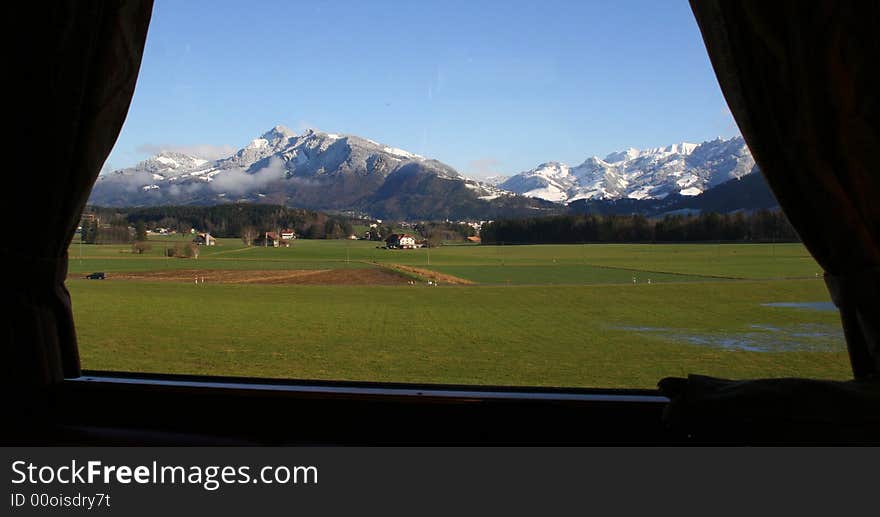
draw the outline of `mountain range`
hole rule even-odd
[[[754,167],[752,172],[742,177],[729,180],[694,196],[685,195],[674,193],[660,199],[635,199],[631,198],[609,199],[580,199],[567,204],[567,212],[575,214],[618,215],[641,214],[647,216],[659,216],[677,214],[691,214],[703,212],[730,213],[738,211],[772,210],[778,208],[779,204],[762,174]]]
[[[564,205],[580,201],[653,200],[697,195],[731,178],[741,178],[753,170],[754,162],[742,138],[718,139],[700,144],[685,143],[640,151],[633,148],[601,158],[592,157],[574,168],[558,162],[547,162],[534,169],[509,177],[497,177],[481,181],[465,177],[447,164],[365,138],[309,129],[300,134],[278,125],[228,157],[210,160],[166,150],[132,167],[100,175],[91,194],[90,204],[104,206],[209,205],[233,202],[270,203],[302,208],[360,213],[391,219],[490,219],[502,217],[522,217],[565,212]]]
[[[603,159],[594,156],[573,167],[557,162],[546,162],[531,170],[520,173],[496,184],[499,188],[522,195],[565,203],[569,203],[582,199],[662,199],[672,194],[695,196],[728,180],[741,178],[751,172],[755,163],[742,137],[725,140],[720,138],[698,144],[684,142],[664,147],[641,150],[633,148],[609,154]]]

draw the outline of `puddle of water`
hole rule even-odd
[[[738,334],[734,336],[729,335],[719,336],[702,335],[681,336],[684,340],[692,344],[724,349],[729,350],[737,350],[761,352],[773,351],[768,349],[759,342],[756,335],[744,334]]]
[[[748,332],[719,335],[681,335],[676,337],[681,338],[690,343],[728,350],[737,350],[761,352],[831,352],[844,350],[843,342],[844,338],[841,330],[835,333],[832,326],[822,330],[810,329],[801,329],[796,327],[782,328],[768,331]]]
[[[618,327],[611,327],[616,330],[622,330],[636,332],[655,332],[672,331],[668,328],[658,327],[636,326],[616,326]]]
[[[829,301],[827,302],[774,302],[761,304],[762,306],[771,307],[793,308],[814,310],[821,311],[833,311],[838,310],[833,303]]]
[[[767,325],[753,324],[748,326],[750,328],[758,330],[762,330],[772,332],[778,332],[782,330],[778,327]]]
[[[802,324],[787,326],[779,326],[754,324],[749,326],[750,331],[721,334],[695,333],[680,329],[656,327],[620,326],[615,329],[660,336],[668,340],[721,349],[760,352],[836,352],[845,350],[845,339],[841,328],[833,325],[825,324]]]

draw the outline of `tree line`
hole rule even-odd
[[[102,221],[124,221],[125,226],[143,224],[144,228],[152,231],[161,228],[180,233],[189,233],[191,229],[210,232],[215,237],[237,238],[247,233],[258,234],[292,228],[300,237],[321,239],[326,238],[342,238],[351,235],[353,229],[351,218],[343,216],[335,216],[320,212],[290,208],[278,205],[250,204],[241,203],[210,206],[167,206],[132,208],[121,208],[87,207],[86,213],[94,214]]]
[[[249,244],[265,232],[273,232],[283,229],[293,229],[299,238],[314,239],[331,239],[346,238],[354,234],[354,224],[364,224],[364,220],[346,215],[333,215],[320,212],[274,205],[241,203],[210,206],[167,206],[128,208],[87,207],[85,213],[95,215],[102,223],[83,222],[82,241],[88,243],[118,243],[141,242],[146,240],[146,230],[154,231],[161,228],[178,233],[189,233],[191,229],[206,231],[219,238],[240,238]],[[447,222],[421,222],[409,228],[413,233],[435,245],[447,241],[460,241],[477,233],[469,225],[445,221]],[[356,236],[378,241],[384,240],[400,226],[400,222],[386,221]]]
[[[660,218],[650,218],[640,215],[570,215],[500,220],[482,225],[480,235],[483,244],[509,243],[513,244],[611,242],[690,242],[713,241],[748,242],[796,242],[800,240],[794,229],[781,211],[761,210],[751,213],[738,212],[731,214],[705,213],[697,215],[670,215]]]
[[[107,224],[99,224],[97,220],[85,221],[82,227],[80,237],[83,243],[90,244],[126,244],[137,240],[141,233],[136,233],[141,229],[137,229],[133,232],[125,218],[119,217],[112,217]]]
[[[464,241],[467,237],[476,235],[476,231],[471,227],[465,224],[450,222],[421,222],[412,227],[416,234],[426,241],[429,246],[435,247],[445,242]]]

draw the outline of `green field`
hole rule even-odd
[[[734,245],[632,245],[452,246],[415,250],[383,250],[371,242],[299,240],[290,248],[247,248],[235,239],[221,239],[217,247],[204,248],[198,259],[164,258],[159,240],[146,255],[132,255],[128,246],[71,245],[68,287],[72,293],[83,367],[89,369],[297,378],[551,386],[652,387],[663,376],[697,373],[728,377],[804,376],[841,379],[851,375],[836,311],[762,305],[775,302],[827,302],[829,298],[815,262],[800,244]],[[474,285],[353,285],[256,285],[113,280],[114,273],[202,269],[270,271],[384,267],[389,264],[401,264],[461,277]],[[107,271],[108,281],[85,281],[81,276],[94,271]]]

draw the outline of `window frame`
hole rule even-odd
[[[656,390],[451,385],[346,381],[321,381],[95,371],[86,371],[79,377],[65,379],[52,396],[58,414],[53,422],[62,442],[123,445],[254,445],[333,444],[337,445],[466,444],[569,445],[682,443],[687,437],[675,435],[664,426],[661,416],[669,400]]]

